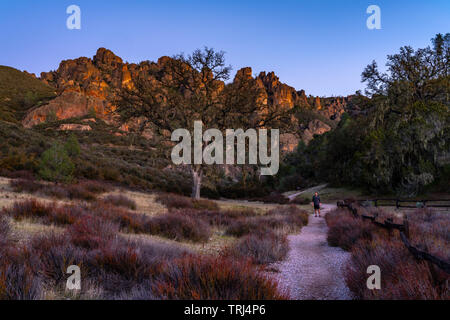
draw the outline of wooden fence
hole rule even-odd
[[[429,199],[421,200],[413,200],[391,199],[378,199],[356,200],[361,205],[372,203],[376,207],[381,207],[386,206],[400,208],[450,208],[450,199],[433,200]]]
[[[395,224],[391,218],[386,219],[384,222],[377,221],[377,215],[370,216],[358,213],[358,209],[354,205],[354,203],[346,201],[338,201],[337,206],[342,208],[346,208],[356,217],[370,221],[379,227],[389,230],[398,230],[400,233],[400,237],[403,243],[407,248],[412,255],[417,259],[421,260],[425,260],[437,266],[444,271],[450,275],[450,263],[434,256],[411,245],[409,241],[409,223],[407,217],[405,216],[402,224]]]

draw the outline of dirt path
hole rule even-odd
[[[326,212],[334,208],[334,205],[323,205],[322,218],[317,218],[311,215],[308,226],[303,227],[300,234],[288,236],[290,251],[287,258],[283,261],[272,265],[273,268],[279,271],[275,275],[276,280],[278,281],[280,290],[288,295],[291,299],[338,300],[342,300],[351,299],[351,293],[345,283],[343,276],[343,268],[350,255],[341,249],[328,246],[326,239],[327,231],[327,226],[323,217]]]
[[[296,198],[297,196],[307,192],[319,191],[327,186],[327,184],[323,184],[312,188],[306,189],[302,191],[291,194],[288,194],[286,195],[289,200],[292,200]]]

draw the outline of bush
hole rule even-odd
[[[256,200],[259,200],[265,203],[270,203],[285,204],[289,203],[289,199],[280,193],[276,192],[273,192],[268,195],[262,198]]]
[[[72,133],[69,137],[64,146],[64,148],[70,158],[73,158],[71,159],[78,157],[81,151],[79,143],[75,135]]]
[[[84,266],[86,258],[86,250],[77,247],[70,243],[70,239],[64,234],[62,235],[51,234],[47,235],[39,235],[32,238],[30,242],[34,253],[39,260],[39,265],[37,267],[44,279],[50,282],[52,286],[64,283],[67,278],[67,268],[71,265],[76,265],[80,267],[82,274],[86,275],[88,274],[85,269]]]
[[[165,299],[228,300],[272,300],[285,298],[277,292],[277,287],[276,283],[266,278],[253,269],[250,264],[236,261],[226,258],[216,258],[204,256],[200,257],[194,256],[187,256],[187,257],[177,260],[166,266],[165,271],[158,279],[155,285],[155,293]]]
[[[355,294],[356,298],[361,299],[404,300],[418,300],[423,299],[427,300],[444,299],[448,299],[449,295],[448,287],[445,286],[445,281],[440,284],[436,284],[434,279],[426,262],[422,261],[418,262],[409,252],[400,241],[393,241],[381,237],[377,237],[372,240],[359,240],[352,250],[352,257],[345,273],[346,282],[350,290]],[[367,274],[366,270],[369,265],[378,265],[382,271],[381,284],[381,290],[369,290],[366,285],[367,278]]]
[[[54,206],[45,204],[33,199],[27,200],[20,202],[16,202],[9,208],[3,210],[4,213],[10,215],[16,220],[28,219],[45,218],[51,216]]]
[[[113,205],[128,208],[132,210],[136,210],[137,206],[135,201],[123,195],[110,195],[105,198],[102,200]]]
[[[41,279],[34,274],[32,269],[28,265],[20,263],[14,262],[2,261],[0,268],[0,300],[37,300],[41,298],[42,294],[42,286]]]
[[[59,207],[54,204],[45,204],[34,199],[31,199],[20,202],[16,202],[9,208],[3,209],[3,213],[9,215],[19,221],[25,219],[37,219],[45,223],[49,224],[53,223],[59,225],[73,224],[78,219],[85,213],[83,209],[77,206],[69,206]]]
[[[160,235],[178,241],[188,240],[196,242],[204,242],[208,241],[211,235],[211,231],[208,225],[204,222],[200,220],[195,220],[186,215],[171,213],[155,216],[148,220],[145,224],[144,228],[147,233],[151,234]]]
[[[80,184],[75,184],[77,185],[69,185],[65,186],[65,188],[67,192],[68,198],[72,200],[74,199],[78,199],[82,200],[91,201],[96,199],[96,195],[88,190],[84,185]]]
[[[295,198],[289,202],[293,204],[303,205],[307,205],[311,203],[311,199],[306,197],[297,197]]]
[[[214,201],[202,199],[194,199],[174,194],[166,193],[161,193],[156,197],[156,201],[161,203],[169,209],[187,209],[189,208],[201,210],[218,210],[219,208],[217,204]]]
[[[353,217],[349,212],[341,209],[337,209],[326,214],[326,221],[329,228],[327,236],[328,245],[340,247],[345,250],[350,250],[359,239],[371,239],[373,234],[376,230],[372,223],[368,221],[363,221],[362,219]]]
[[[70,198],[69,190],[62,185],[52,185],[50,186],[46,186],[44,190],[43,188],[41,191],[41,193],[49,197],[54,197],[58,199]]]
[[[300,209],[294,205],[287,206],[280,206],[274,209],[270,210],[267,214],[269,216],[275,215],[282,216],[284,219],[286,224],[293,226],[301,227],[307,225],[309,220],[309,213],[304,210]]]
[[[9,183],[14,192],[21,193],[23,192],[34,193],[43,188],[44,187],[40,184],[35,182],[36,181],[25,179],[19,179],[15,180],[11,180],[10,183]]]
[[[189,216],[197,220],[200,219],[204,221],[213,226],[219,227],[228,226],[236,219],[243,219],[241,218],[256,216],[257,214],[255,211],[247,209],[241,210],[223,210],[217,211],[205,210],[185,209],[180,210],[172,210],[171,212],[182,214]]]
[[[260,234],[268,232],[270,230],[270,226],[260,219],[250,219],[243,218],[237,219],[232,221],[226,229],[225,234],[230,236],[241,237],[247,235],[251,233]]]
[[[303,210],[298,209],[295,205],[289,206],[280,206],[275,209],[271,210],[265,215],[256,215],[245,217],[245,216],[229,221],[225,234],[240,237],[250,234],[263,234],[269,231],[276,230],[280,232],[289,233],[299,231],[302,227],[308,223],[308,214]]]
[[[250,259],[254,264],[269,264],[284,259],[290,249],[285,235],[281,235],[271,232],[267,232],[262,234],[251,234],[243,238],[235,245],[225,251],[225,254],[240,260]]]
[[[73,179],[74,165],[63,146],[59,143],[55,143],[51,148],[47,150],[42,154],[39,166],[39,175],[45,180],[57,182],[69,182]]]
[[[0,216],[0,257],[1,255],[1,251],[7,246],[9,238],[10,229],[10,225],[6,217],[4,216]]]
[[[202,199],[194,199],[192,200],[193,204],[193,208],[195,209],[202,210],[219,210],[219,207],[216,202],[210,200]]]
[[[119,230],[119,226],[112,222],[97,217],[89,216],[84,216],[79,219],[72,225],[71,225],[67,231],[71,241],[76,246],[88,249],[95,249],[106,244],[117,236]]]
[[[78,185],[89,192],[93,193],[94,194],[99,194],[111,191],[111,187],[107,184],[99,181],[89,180],[84,180],[80,182],[79,181]]]
[[[404,245],[397,232],[389,233],[383,229],[375,226],[370,222],[353,217],[349,212],[339,209],[326,214],[326,219],[329,226],[328,235],[328,240],[330,244],[339,246],[347,250],[351,250],[351,259],[347,267],[345,276],[348,287],[358,299],[384,299],[388,300],[395,299],[448,299],[449,295],[448,280],[449,276],[437,267],[415,258]],[[444,258],[448,253],[448,230],[449,218],[444,214],[433,212],[427,209],[422,209],[408,215],[410,220],[410,242],[421,249]],[[367,275],[366,270],[369,265],[378,265],[382,271],[381,284],[382,290],[369,290],[366,285]],[[379,209],[371,209],[378,214],[378,219],[383,220],[391,215]]]

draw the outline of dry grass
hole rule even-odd
[[[54,233],[61,234],[64,232],[65,228],[53,225],[48,225],[37,223],[34,221],[28,219],[17,221],[10,219],[11,223],[11,240],[18,243],[24,243],[28,241],[35,236],[40,235]]]

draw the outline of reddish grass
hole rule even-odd
[[[158,235],[179,241],[187,240],[195,242],[204,242],[208,240],[211,234],[209,226],[203,220],[194,220],[191,216],[180,213],[170,212],[166,214],[151,217],[141,214],[133,213],[122,208],[115,207],[107,203],[97,202],[92,205],[89,210],[92,214],[117,223],[123,231],[139,233],[144,233],[154,235]]]
[[[362,220],[362,219],[353,217],[350,212],[349,212],[344,209],[336,209],[326,214],[325,218],[329,228],[327,238],[329,245],[339,247],[347,251],[351,249],[359,239],[372,239],[372,234],[377,231],[375,226],[371,222]]]
[[[408,251],[400,241],[394,241],[378,236],[371,240],[359,240],[352,250],[352,257],[345,273],[346,281],[348,286],[358,299],[408,300],[431,299],[450,299],[448,288],[445,284],[445,279],[439,283],[436,282],[426,262],[422,261],[417,261]],[[380,267],[381,273],[381,290],[369,290],[366,285],[367,277],[368,279],[367,268],[369,265],[376,265]]]
[[[96,217],[86,215],[79,219],[72,225],[68,228],[67,232],[72,243],[77,246],[88,249],[94,249],[103,246],[116,237],[119,230],[119,226],[113,222]]]
[[[58,207],[53,204],[44,204],[34,200],[14,204],[12,207],[3,211],[17,219],[30,218],[37,218],[45,222],[69,225],[65,233],[34,236],[28,244],[7,242],[0,249],[0,299],[40,299],[43,295],[43,288],[64,294],[67,266],[76,264],[81,268],[83,283],[80,295],[96,299],[128,299],[132,298],[173,299],[278,299],[283,298],[276,290],[276,284],[264,278],[251,264],[234,261],[229,258],[216,258],[193,255],[180,248],[165,244],[146,244],[127,241],[118,235],[119,227],[142,230],[149,233],[162,235],[179,240],[205,241],[210,235],[208,223],[201,219],[197,221],[191,216],[180,213],[171,212],[165,215],[153,217],[132,213],[125,209],[102,203],[96,202],[90,205]],[[8,226],[3,218],[0,222],[0,236],[8,238]],[[100,289],[92,293],[88,292],[92,287],[91,283]]]
[[[78,219],[85,213],[84,209],[78,206],[70,206],[58,207],[55,203],[47,204],[40,202],[35,199],[30,199],[20,202],[15,202],[12,207],[3,209],[3,213],[8,215],[19,221],[25,219],[39,220],[44,223],[50,224],[63,225],[73,224]]]
[[[13,192],[21,193],[23,192],[34,193],[38,191],[43,188],[43,185],[42,185],[38,183],[33,180],[23,179],[16,179],[14,180],[10,180],[10,187],[12,188]]]
[[[243,260],[250,259],[251,262],[257,264],[269,264],[284,259],[288,252],[289,248],[286,236],[281,234],[277,234],[272,232],[266,232],[264,233],[247,235],[241,239],[233,246],[225,250],[224,254],[239,260]]]
[[[196,242],[204,242],[208,241],[211,235],[211,231],[208,225],[204,221],[200,220],[197,221],[186,215],[182,215],[174,213],[169,213],[162,215],[153,217],[146,222],[144,228],[147,233],[160,235],[177,241],[188,240]]]
[[[6,247],[9,241],[10,227],[10,225],[6,217],[0,215],[0,252]]]
[[[270,203],[285,204],[289,203],[289,199],[280,193],[276,192],[272,192],[272,193],[262,198],[256,200],[259,200],[265,203]]]
[[[30,179],[19,179],[10,181],[10,184],[14,192],[19,192],[39,193],[46,196],[55,197],[61,199],[66,198],[90,201],[95,200],[97,195],[109,191],[111,188],[106,184],[101,182],[85,180],[75,184],[63,185],[65,184],[43,184]]]
[[[389,233],[383,229],[375,226],[370,222],[364,222],[358,218],[354,218],[347,210],[336,210],[329,213],[326,217],[329,228],[328,235],[329,242],[351,251],[351,259],[345,274],[347,285],[358,299],[450,299],[450,294],[448,286],[449,276],[437,267],[422,260],[418,260],[409,252],[400,239],[398,232]],[[410,215],[410,239],[413,244],[424,250],[436,255],[440,254],[444,257],[448,255],[449,239],[448,227],[450,218],[448,216],[427,210],[418,210]],[[369,290],[366,285],[368,275],[366,271],[369,265],[378,265],[381,270],[381,290]],[[389,213],[378,210],[371,210],[383,219],[390,216]]]
[[[99,194],[111,191],[112,187],[104,182],[92,180],[81,180],[77,185],[82,188],[94,194]]]
[[[105,198],[102,200],[113,205],[122,207],[127,208],[135,211],[137,206],[135,201],[123,195],[110,195]]]
[[[40,299],[42,295],[42,280],[33,268],[38,262],[27,247],[17,248],[10,243],[7,247],[0,251],[0,300],[29,300]]]
[[[169,193],[161,193],[157,196],[156,200],[164,205],[169,209],[181,209],[183,208],[203,210],[218,210],[219,208],[217,204],[213,201],[208,200],[204,199],[194,199],[183,196],[178,195]]]
[[[237,219],[241,219],[247,217],[251,217],[259,215],[254,211],[249,209],[239,210],[205,210],[185,209],[180,210],[171,210],[172,212],[189,216],[197,220],[201,219],[202,220],[213,226],[220,227],[227,226]]]
[[[239,237],[250,234],[263,234],[271,230],[275,230],[280,229],[286,232],[296,232],[300,230],[302,226],[307,225],[308,221],[308,215],[305,211],[298,209],[294,204],[289,206],[281,206],[270,211],[265,215],[245,217],[241,217],[233,220],[229,223],[226,230],[226,234]]]
[[[222,258],[187,256],[187,257],[174,261],[170,264],[162,275],[158,279],[155,286],[155,293],[165,299],[184,299],[207,300],[217,300],[221,299],[228,300],[262,300],[267,299],[272,300],[285,298],[278,293],[276,284],[258,273],[250,264],[240,262],[226,258]]]

